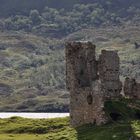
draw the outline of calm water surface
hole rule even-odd
[[[58,118],[65,117],[69,116],[69,113],[17,113],[11,112],[9,113],[0,113],[0,118],[9,118],[15,116],[26,118],[43,119],[50,118]]]

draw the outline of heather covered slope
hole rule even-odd
[[[135,42],[140,42],[140,37],[139,26],[134,26],[128,25],[123,27],[118,27],[102,28],[98,29],[94,28],[86,29],[73,33],[62,39],[46,38],[42,36],[35,35],[23,32],[24,33],[16,32],[0,32],[0,55],[1,59],[0,64],[0,86],[1,90],[0,95],[0,110],[3,111],[44,111],[42,112],[51,111],[59,112],[64,111],[68,111],[69,97],[69,93],[65,89],[65,63],[64,42],[72,40],[85,41],[90,41],[97,46],[96,50],[99,55],[102,49],[109,49],[117,50],[120,57],[121,66],[120,71],[122,81],[126,76],[130,76],[137,79],[139,82],[140,78],[140,48],[136,48]]]
[[[13,33],[7,32],[9,33],[0,33],[0,59],[1,57],[0,66],[0,110],[3,111],[53,111],[59,112],[64,111],[68,111],[68,96],[69,98],[68,92],[64,91],[65,87],[65,79],[64,52],[61,46],[61,41],[57,40],[46,39],[42,37],[31,34],[21,33]]]
[[[140,110],[136,108],[140,107],[140,101],[127,100],[123,99],[122,100],[114,101],[110,101],[106,103],[105,108],[106,113],[110,116],[110,121],[108,124],[100,126],[90,125],[83,126],[75,129],[70,126],[69,122],[69,118],[49,119],[27,119],[15,117],[13,117],[9,119],[0,119],[0,140],[23,140],[27,139],[34,140],[83,140],[124,140],[132,139],[136,140],[140,138]],[[119,114],[118,117],[113,116],[112,114]]]
[[[120,72],[122,80],[127,76],[130,76],[139,80],[140,80],[140,28],[140,2],[137,0],[76,0],[69,1],[63,0],[58,1],[54,0],[0,0],[0,111],[44,111],[42,112],[51,111],[59,112],[62,111],[68,111],[69,95],[65,88],[65,51],[64,43],[69,40],[74,41],[90,41],[97,46],[96,50],[98,55],[102,49],[109,49],[118,50],[121,62],[121,68]]]

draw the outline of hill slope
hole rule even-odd
[[[5,0],[0,0],[0,75],[0,111],[44,111],[42,112],[51,111],[68,111],[69,95],[65,88],[65,51],[64,43],[69,40],[82,41],[90,41],[97,46],[96,50],[98,55],[102,49],[110,49],[117,50],[121,59],[121,78],[123,81],[125,76],[130,76],[140,81],[140,30],[140,2],[136,0],[74,0],[70,1],[62,0],[59,3],[55,0]]]
[[[6,0],[0,0],[0,17],[12,15],[19,14],[26,14],[32,9],[38,9],[40,11],[46,6],[55,8],[59,8],[70,9],[72,8],[74,4],[82,4],[97,3],[101,4],[105,6],[106,6],[107,3],[112,3],[113,8],[121,8],[119,9],[126,7],[135,6],[139,7],[140,5],[139,1],[137,0],[114,0],[116,1],[108,0],[75,0],[68,1],[64,0],[59,0],[59,4],[57,0],[24,0]]]
[[[125,76],[130,76],[137,79],[139,82],[140,78],[140,48],[135,48],[135,42],[140,42],[140,35],[139,26],[135,26],[127,25],[128,26],[118,27],[102,28],[98,29],[94,28],[86,29],[76,32],[62,39],[44,38],[44,37],[31,34],[17,32],[2,32],[0,35],[0,48],[1,46],[0,54],[1,58],[0,65],[0,86],[1,90],[0,95],[0,111],[44,111],[42,112],[51,111],[68,111],[69,97],[69,93],[65,89],[65,65],[64,42],[70,40],[90,41],[97,46],[96,50],[98,54],[104,49],[118,50],[119,55],[121,60],[121,79],[123,80]]]
[[[45,39],[42,37],[24,33],[12,33],[0,33],[0,55],[1,59],[0,64],[0,110],[3,111],[50,111],[58,111],[68,111],[68,92],[64,91],[65,87],[65,79],[64,52],[61,46],[61,41],[50,39]]]

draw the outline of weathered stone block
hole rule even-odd
[[[134,79],[128,78],[128,76],[125,80],[124,85],[124,94],[130,98],[135,98],[140,99],[140,83],[139,83]]]

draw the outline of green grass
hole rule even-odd
[[[27,119],[18,117],[14,117],[7,119],[0,119],[0,140],[128,140],[131,138],[140,138],[140,121],[136,116],[136,112],[140,110],[136,108],[140,105],[140,101],[136,101],[125,99],[121,99],[123,100],[115,101],[108,101],[105,105],[105,109],[108,114],[108,115],[113,112],[115,112],[121,114],[121,118],[120,118],[116,121],[111,120],[107,124],[100,126],[91,125],[87,125],[77,128],[72,128],[69,123],[69,117],[65,118],[45,119]]]
[[[23,140],[27,139],[32,140],[127,140],[131,137],[135,137],[139,135],[140,129],[140,121],[124,122],[120,122],[108,124],[101,126],[97,126],[89,125],[85,126],[75,129],[70,127],[68,118],[59,119],[39,120],[28,119],[18,118],[12,118],[8,119],[1,119],[0,122],[0,127],[1,125],[0,132],[0,140]]]

